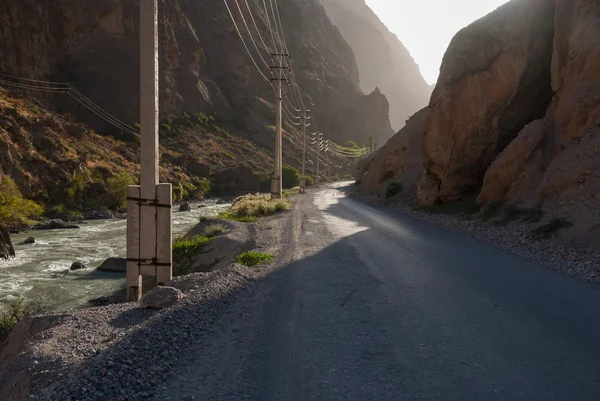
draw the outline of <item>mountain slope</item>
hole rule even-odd
[[[0,72],[33,79],[70,83],[104,109],[129,124],[139,121],[139,2],[120,0],[42,0],[35,2],[8,0],[0,5]],[[160,92],[161,118],[180,116],[184,113],[216,112],[229,126],[231,133],[254,141],[270,150],[274,140],[269,126],[274,124],[273,92],[254,67],[237,35],[223,2],[204,0],[162,0],[159,7],[160,31]],[[313,111],[313,120],[318,128],[335,141],[353,140],[363,144],[370,135],[382,142],[394,133],[389,125],[387,100],[380,93],[364,96],[358,85],[358,73],[353,53],[316,0],[294,0],[280,3],[281,17],[298,82],[306,94],[304,101]],[[42,95],[35,93],[42,101],[44,106],[62,113],[70,112],[99,131],[108,131],[111,127],[79,105],[71,103],[61,94]],[[262,1],[249,0],[260,31],[271,48],[271,38]],[[231,2],[236,19],[251,49],[247,33],[235,5]],[[266,75],[269,71],[254,54]],[[245,19],[250,22],[250,14],[244,9]],[[258,42],[258,36],[252,27],[254,37]]]
[[[360,76],[360,85],[364,92],[369,93],[377,86],[387,98],[390,104],[390,119],[394,129],[398,130],[404,126],[406,120],[417,111],[428,104],[432,89],[422,77],[418,66],[406,48],[394,34],[383,24],[379,18],[367,5],[364,0],[320,0],[333,23],[337,26],[354,51],[357,60]]]

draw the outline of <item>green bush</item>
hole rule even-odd
[[[110,197],[114,207],[122,209],[126,207],[127,199],[127,190],[130,185],[135,185],[137,181],[132,175],[126,172],[121,172],[115,176],[108,179],[106,184],[108,193]]]
[[[207,245],[213,240],[206,236],[196,236],[191,239],[181,237],[177,238],[173,244],[173,252],[172,250],[174,264],[184,264],[188,262],[190,258],[203,249]]]
[[[43,213],[43,207],[30,200],[23,198],[17,186],[11,178],[5,176],[0,181],[0,226],[7,226],[25,224],[29,223],[30,219],[38,217]]]
[[[0,339],[9,332],[12,327],[22,319],[27,317],[33,314],[41,312],[45,310],[47,306],[45,301],[41,298],[30,298],[20,297],[8,304],[0,304]]]
[[[295,187],[299,185],[301,177],[300,172],[294,168],[289,166],[283,166],[282,173],[282,187],[285,189],[290,189]]]
[[[403,187],[401,183],[392,182],[387,185],[385,198],[390,198],[399,193],[402,191]]]
[[[214,224],[212,224],[205,227],[203,231],[205,236],[208,238],[213,238],[221,235],[227,231],[227,227],[225,225],[218,223]]]
[[[308,187],[313,186],[314,184],[314,180],[312,176],[305,176],[305,186]]]
[[[90,180],[89,175],[76,173],[69,178],[69,182],[65,190],[65,198],[68,200],[78,199],[82,198]]]
[[[237,256],[234,261],[239,264],[249,267],[255,266],[260,264],[269,263],[275,259],[274,255],[253,251],[245,252]]]
[[[246,195],[235,202],[227,212],[224,212],[219,215],[221,217],[239,221],[251,221],[249,220],[240,220],[243,219],[254,219],[271,215],[277,212],[289,209],[291,207],[291,203],[287,200],[283,199],[278,200],[269,198],[269,196],[255,195]]]

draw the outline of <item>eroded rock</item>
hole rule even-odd
[[[183,293],[179,290],[173,287],[165,286],[158,286],[151,290],[146,294],[142,298],[140,302],[142,306],[147,308],[154,309],[164,309],[174,305],[182,299]]]

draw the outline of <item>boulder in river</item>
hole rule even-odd
[[[116,258],[112,257],[105,260],[96,270],[101,272],[122,273],[126,273],[126,258]]]
[[[7,230],[0,230],[0,259],[7,259],[15,256],[15,254],[10,237],[10,235]]]
[[[36,242],[34,238],[35,237],[29,237],[23,241],[25,242],[23,243],[28,244],[32,244]]]
[[[114,219],[114,215],[111,212],[104,210],[91,210],[85,213],[85,219],[92,220]]]
[[[184,202],[179,206],[179,210],[180,212],[187,211],[191,211],[191,207],[189,203],[190,202]]]
[[[60,219],[54,219],[44,223],[40,224],[32,228],[38,230],[63,229],[76,229],[80,228],[79,226],[67,223],[66,223]]]
[[[173,287],[165,286],[157,286],[142,297],[141,302],[142,306],[147,308],[154,309],[162,309],[167,308],[175,304],[181,300],[184,294],[179,290]]]
[[[83,263],[79,262],[73,262],[70,268],[71,271],[73,271],[88,268]]]

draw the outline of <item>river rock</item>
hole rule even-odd
[[[209,206],[207,205],[202,204],[197,207],[199,208],[205,208]]]
[[[15,254],[10,237],[10,235],[7,230],[0,230],[0,258],[7,259],[15,256]]]
[[[114,216],[111,212],[104,210],[93,210],[86,212],[85,219],[92,220],[114,219]]]
[[[181,300],[184,294],[179,290],[173,287],[165,286],[158,286],[150,291],[145,295],[143,297],[140,302],[143,307],[153,309],[162,309],[167,308],[175,304]]]
[[[72,271],[83,269],[85,269],[88,267],[83,264],[84,263],[78,262],[73,262],[70,268],[71,272]]]
[[[25,242],[23,243],[28,244],[32,244],[36,242],[34,238],[35,237],[29,237],[23,241]]]
[[[60,219],[54,219],[44,223],[40,224],[34,227],[32,229],[39,230],[63,229],[79,229],[80,227],[76,225],[66,223]]]
[[[182,212],[187,211],[191,211],[191,207],[189,203],[190,202],[183,202],[179,207],[179,211]]]
[[[122,273],[126,272],[126,258],[116,258],[108,258],[95,270],[103,272]]]

